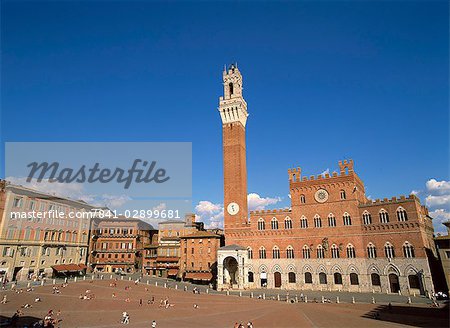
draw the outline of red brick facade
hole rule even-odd
[[[233,254],[228,247],[219,258],[218,284],[223,286],[256,287],[263,286],[289,288],[420,293],[432,292],[433,288],[427,257],[435,255],[432,220],[427,210],[415,195],[372,201],[366,197],[363,183],[354,170],[353,160],[339,162],[339,172],[309,177],[302,176],[300,167],[288,170],[291,208],[285,209],[251,212],[248,220],[245,206],[241,206],[247,199],[242,190],[246,190],[245,155],[245,124],[236,119],[231,123],[223,118],[226,107],[220,99],[223,128],[225,235],[227,245],[237,245],[248,249],[247,259]],[[230,68],[224,75],[224,87],[235,74],[242,81],[238,68]],[[227,212],[227,206],[232,202],[238,203],[242,210],[236,214]],[[234,278],[238,271],[244,273],[243,281]],[[238,263],[239,267],[227,268],[225,263]],[[232,88],[240,88],[241,84]],[[230,262],[232,256],[236,260]]]
[[[144,247],[150,244],[151,236],[157,232],[148,224],[140,220],[127,218],[114,218],[108,219],[96,219],[92,221],[92,235],[91,239],[89,263],[91,270],[95,272],[122,272],[129,273],[140,272],[143,264],[144,251]]]
[[[221,245],[222,236],[208,231],[198,231],[198,232],[185,236],[181,237],[181,276],[183,280],[188,280],[210,282],[217,272],[217,251]]]

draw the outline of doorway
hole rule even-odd
[[[224,285],[228,285],[230,288],[237,284],[238,278],[238,265],[237,260],[233,257],[230,256],[225,258],[223,264],[224,268],[223,277],[223,281]]]
[[[12,281],[16,281],[18,276],[20,277],[21,273],[21,271],[23,267],[15,267],[13,273]]]
[[[282,284],[281,277],[281,273],[279,272],[275,272],[274,275],[274,284],[275,288],[280,288]]]
[[[267,287],[267,273],[265,272],[261,272],[260,275],[260,286],[263,287]]]
[[[390,289],[391,293],[398,293],[400,290],[399,278],[398,277],[396,274],[391,273],[390,275],[389,273],[389,281]]]

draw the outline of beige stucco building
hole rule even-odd
[[[88,251],[89,225],[93,207],[81,201],[77,201],[48,194],[20,186],[9,184],[3,179],[0,183],[0,275],[1,279],[16,280],[32,279],[43,276],[50,277],[58,273],[67,274],[78,274],[86,270],[86,263]]]

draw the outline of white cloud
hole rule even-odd
[[[330,174],[330,169],[328,168],[319,175],[322,175],[324,178],[325,176],[325,174]]]
[[[450,181],[444,181],[446,180],[438,181],[435,179],[431,179],[426,182],[426,184],[427,190],[431,192],[436,192],[441,194],[444,193],[450,193]]]
[[[450,194],[446,195],[440,195],[436,196],[432,195],[428,195],[425,199],[426,203],[427,206],[431,207],[447,205],[448,207],[450,204]]]
[[[429,212],[430,216],[434,218],[438,218],[443,221],[441,222],[450,221],[450,212],[448,212],[444,209],[438,209],[431,212]]]
[[[208,228],[223,228],[224,210],[223,212],[223,208],[219,213],[215,214],[214,216],[210,218],[210,222],[209,223]]]
[[[217,203],[213,203],[209,201],[201,201],[195,206],[196,216],[196,221],[204,222],[207,228],[223,228],[223,223],[224,209],[222,204]]]
[[[223,208],[222,204],[215,204],[209,201],[200,201],[198,205],[195,208],[195,209],[198,213],[207,214],[211,214],[218,211]]]
[[[101,197],[105,204],[108,208],[118,208],[122,206],[127,202],[131,200],[130,196],[124,195],[117,195],[103,194]]]
[[[247,198],[248,202],[248,207],[250,211],[257,210],[264,210],[267,206],[276,204],[277,203],[281,201],[281,197],[272,198],[268,197],[264,198],[262,197],[258,194],[254,193],[250,193]]]
[[[421,191],[413,190],[410,192],[410,194],[418,196],[416,195],[418,195],[422,192]]]
[[[433,223],[435,232],[445,232],[446,230],[445,226],[441,223],[450,220],[450,181],[443,180],[439,181],[433,178],[426,181],[426,191],[422,192],[423,191],[418,192],[424,197],[425,204],[430,210],[429,214],[433,219]]]
[[[433,223],[435,227],[435,232],[446,232],[446,227],[441,223],[448,221],[450,221],[450,212],[449,212],[444,209],[438,209],[431,212],[429,212],[429,214],[433,219]]]

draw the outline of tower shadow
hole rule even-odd
[[[4,316],[5,315],[0,315],[0,327],[12,327],[16,328],[21,327],[32,327],[34,323],[38,322],[39,321],[43,319],[31,316],[20,316],[17,320],[13,320],[12,317]]]
[[[440,308],[422,307],[417,307],[405,305],[393,305],[390,307],[387,305],[381,305],[369,312],[363,315],[362,317],[378,320],[419,327],[449,327],[450,321],[449,303],[447,302],[444,307]]]

